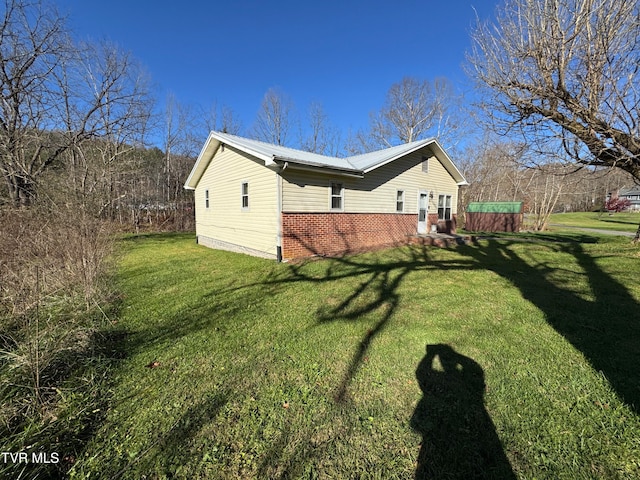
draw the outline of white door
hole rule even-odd
[[[428,191],[424,190],[419,190],[418,207],[418,229],[417,227],[418,234],[427,234],[428,205]]]

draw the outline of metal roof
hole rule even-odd
[[[632,185],[634,186],[620,188],[619,193],[619,195],[640,195],[640,185]]]
[[[252,155],[264,161],[266,166],[287,162],[286,163],[314,169],[326,169],[347,175],[362,176],[368,172],[424,147],[429,146],[433,152],[459,185],[467,185],[466,181],[461,173],[440,145],[434,138],[417,141],[360,155],[343,158],[327,156],[263,142],[220,132],[212,131],[204,145],[192,170],[185,184],[185,188],[194,189],[212,157],[220,144],[225,144]]]
[[[522,213],[523,202],[471,202],[467,207],[466,212],[469,213]]]

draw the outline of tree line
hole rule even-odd
[[[640,178],[636,71],[639,58],[638,45],[637,3],[629,0],[564,0],[541,4],[533,0],[508,0],[498,10],[493,24],[479,20],[472,33],[473,47],[468,54],[468,71],[481,95],[472,105],[445,77],[432,80],[406,77],[391,85],[380,108],[369,113],[369,128],[343,133],[332,124],[321,103],[312,103],[301,120],[289,95],[275,88],[267,89],[253,124],[247,129],[231,107],[214,105],[208,111],[168,98],[162,113],[157,113],[149,79],[132,55],[107,42],[74,41],[64,20],[51,4],[26,0],[5,0],[5,11],[0,24],[1,55],[0,84],[0,170],[3,180],[0,197],[5,205],[22,208],[34,204],[39,196],[54,204],[77,204],[91,214],[137,230],[145,226],[186,229],[194,227],[189,193],[181,188],[208,130],[217,130],[332,156],[352,155],[435,136],[452,154],[472,184],[464,199],[533,197],[538,180],[554,191],[545,209],[575,210],[599,208],[607,192]]]

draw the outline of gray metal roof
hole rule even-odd
[[[310,165],[331,167],[340,169],[355,170],[351,164],[346,159],[327,156],[286,147],[224,133],[216,132],[211,132],[211,135],[223,143],[234,147],[268,161],[279,160],[297,162]]]
[[[467,185],[466,181],[461,173],[440,145],[435,138],[421,140],[368,153],[344,158],[327,156],[263,142],[220,132],[212,131],[204,145],[192,170],[185,184],[185,188],[194,189],[210,160],[220,144],[225,144],[252,155],[264,161],[266,166],[281,162],[321,169],[327,169],[348,174],[360,176],[428,145],[436,156],[456,181],[459,185]]]
[[[629,187],[624,187],[619,190],[619,195],[640,195],[640,185],[633,185]]]

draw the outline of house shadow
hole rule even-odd
[[[411,427],[423,436],[415,476],[416,480],[437,479],[516,479],[498,437],[491,419],[484,405],[485,382],[483,368],[472,359],[457,352],[448,344],[427,345],[425,355],[417,367],[416,376],[423,395],[416,407],[411,420]]]

